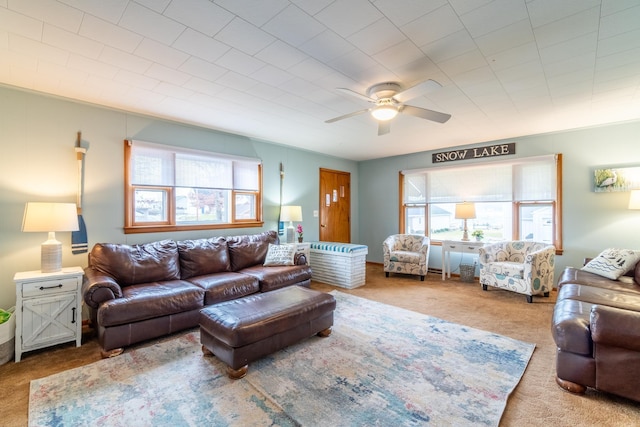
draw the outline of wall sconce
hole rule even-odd
[[[72,231],[77,231],[79,228],[76,204],[72,203],[50,203],[28,202],[25,206],[22,228],[22,232],[48,232],[48,239],[41,246],[41,272],[45,273],[56,272],[62,270],[62,245],[60,241],[56,240],[55,232]]]
[[[294,221],[298,222],[302,222],[302,211],[301,206],[282,206],[281,209],[280,219],[284,222],[289,221],[289,225],[286,231],[287,243],[294,243],[294,238],[295,232],[293,224]]]
[[[640,190],[632,190],[630,194],[628,209],[633,210],[639,210],[640,208]]]
[[[470,219],[476,218],[475,204],[470,202],[464,202],[456,204],[455,209],[455,219],[464,219],[464,230],[463,234],[462,241],[468,241],[470,240],[468,235],[467,220]]]

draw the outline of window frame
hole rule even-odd
[[[243,189],[229,189],[231,203],[231,222],[219,223],[178,224],[176,218],[175,189],[180,186],[162,185],[149,185],[131,184],[131,165],[133,141],[124,139],[124,151],[125,175],[124,179],[125,193],[125,223],[124,230],[125,234],[184,231],[263,227],[263,188],[262,163],[256,159],[258,187],[255,191]],[[167,220],[154,222],[135,222],[135,192],[140,189],[146,189],[166,191],[167,203]],[[255,201],[255,218],[236,220],[236,206],[235,202],[237,194],[245,194],[253,196]],[[188,151],[192,154],[199,151],[166,145],[144,142],[160,149],[166,147],[167,152]],[[200,151],[208,156],[219,156],[226,159],[239,157],[216,153]]]
[[[521,221],[520,214],[522,206],[549,205],[552,207],[554,220],[552,233],[553,237],[553,245],[555,246],[557,255],[562,255],[563,251],[562,228],[562,153],[555,154],[556,164],[556,195],[555,200],[523,201],[513,200],[509,202],[512,206],[512,240],[519,240],[520,227]],[[406,171],[400,171],[398,175],[399,181],[399,233],[407,233],[407,209],[424,207],[425,229],[424,233],[428,236],[431,230],[430,217],[430,205],[439,203],[405,203],[405,191],[404,187]],[[444,240],[432,240],[433,245],[441,245]],[[519,159],[514,159],[512,163],[517,163]],[[504,164],[505,160],[499,163]],[[488,163],[497,163],[495,162],[485,162]],[[480,163],[474,163],[475,166]]]

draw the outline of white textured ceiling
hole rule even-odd
[[[141,0],[0,0],[0,83],[120,109],[166,118],[355,160],[362,160],[526,135],[640,118],[640,0],[625,0]],[[407,103],[453,115],[444,125],[401,114],[392,122],[390,134],[378,136],[375,120],[368,113],[327,125],[324,120],[369,107],[368,103],[335,90],[340,86],[362,93],[375,83],[394,80],[408,87],[427,79],[436,80],[444,86]]]

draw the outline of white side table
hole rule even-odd
[[[450,279],[451,275],[451,252],[459,252],[463,254],[468,253],[475,254],[479,254],[479,250],[484,244],[483,242],[473,241],[460,241],[446,240],[442,242],[442,280],[445,280],[445,276]]]
[[[81,346],[82,322],[81,299],[81,291],[83,271],[82,267],[70,267],[54,273],[43,273],[39,271],[19,272],[15,274],[14,279],[16,287],[16,323],[15,346],[15,362],[19,362],[23,352],[42,348],[75,340],[77,347]]]

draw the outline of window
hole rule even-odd
[[[245,158],[137,141],[125,141],[125,204],[126,208],[125,233],[132,233],[185,230],[262,226],[261,162],[257,159]]]
[[[459,240],[462,236],[464,221],[455,218],[455,205],[464,201],[474,202],[476,209],[476,218],[466,221],[469,232],[479,229],[483,231],[485,241],[512,240],[531,240],[552,243],[561,252],[561,163],[562,155],[558,154],[505,161],[490,162],[457,167],[443,167],[401,172],[402,202],[402,232],[429,235],[432,240]]]

